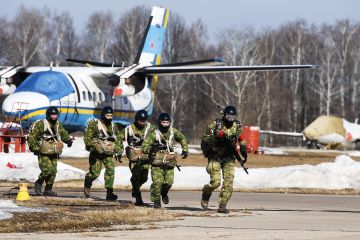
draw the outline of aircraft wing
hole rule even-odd
[[[311,69],[318,68],[318,65],[269,65],[247,66],[171,66],[161,65],[159,66],[151,66],[138,69],[138,71],[148,75],[165,75],[188,74],[200,74],[223,73],[236,72],[251,71],[259,71],[280,70],[284,70],[307,69]]]

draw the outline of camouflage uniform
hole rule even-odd
[[[120,135],[121,140],[127,142],[128,146],[126,149],[126,154],[129,160],[129,167],[131,171],[132,175],[130,180],[132,184],[132,196],[135,197],[140,193],[140,189],[143,184],[148,180],[148,174],[150,167],[150,163],[147,155],[143,154],[144,155],[139,155],[139,151],[141,151],[141,146],[146,135],[156,129],[156,126],[148,123],[141,129],[138,128],[134,122],[133,124],[129,125],[125,128],[121,130]]]
[[[206,170],[210,176],[210,183],[203,186],[203,199],[209,199],[213,191],[219,187],[221,183],[221,171],[223,176],[223,186],[222,186],[219,198],[219,204],[226,206],[233,192],[233,181],[235,169],[235,159],[233,152],[233,143],[240,137],[242,130],[240,123],[238,121],[234,121],[232,125],[228,129],[220,118],[209,125],[207,130],[202,139],[202,148],[205,156],[208,157],[208,163]],[[242,141],[240,145],[246,145],[246,142]],[[218,136],[220,132],[222,136],[219,138]]]
[[[105,167],[104,181],[105,179],[105,188],[109,189],[113,189],[114,177],[115,172],[114,169],[115,166],[114,161],[114,154],[121,156],[122,152],[122,144],[120,138],[118,137],[115,138],[116,128],[113,123],[108,125],[104,124],[102,120],[95,120],[91,120],[88,125],[85,131],[84,136],[84,140],[86,148],[90,152],[89,159],[89,171],[85,177],[85,186],[91,187],[92,183],[100,174],[102,167],[103,163]],[[114,153],[110,154],[99,154],[95,148],[96,140],[99,139],[107,139],[111,141],[115,141],[115,149]],[[98,122],[99,121],[106,129],[108,137],[101,131],[99,131]]]
[[[159,201],[161,196],[159,195],[166,196],[171,187],[173,183],[174,177],[174,168],[176,165],[176,160],[172,158],[169,162],[167,157],[173,153],[174,147],[174,140],[180,143],[182,147],[183,152],[188,152],[188,144],[186,139],[184,135],[178,130],[174,128],[169,128],[166,133],[162,133],[158,130],[155,130],[148,134],[144,141],[142,146],[142,150],[143,154],[148,154],[151,162],[152,162],[151,171],[151,175],[153,183],[150,188],[151,192],[150,198],[152,202]]]
[[[41,183],[45,181],[46,185],[50,185],[52,186],[56,177],[57,169],[57,162],[59,155],[55,154],[49,155],[41,154],[40,149],[41,151],[42,144],[45,144],[45,141],[49,142],[53,142],[54,138],[58,141],[66,142],[70,140],[69,134],[64,128],[60,121],[58,119],[55,124],[45,119],[37,121],[31,126],[30,131],[28,138],[28,143],[30,151],[37,155],[38,155],[38,161],[41,172],[38,179]],[[46,126],[45,120],[48,123],[54,136],[50,132]]]

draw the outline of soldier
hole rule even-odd
[[[57,161],[62,152],[63,146],[63,142],[67,144],[68,148],[72,146],[72,139],[70,138],[68,133],[58,119],[59,112],[56,107],[50,106],[46,111],[46,119],[36,121],[31,127],[28,138],[29,150],[38,156],[38,161],[41,172],[35,184],[34,190],[36,195],[40,196],[42,193],[42,185],[45,181],[45,188],[43,194],[45,196],[57,196],[57,193],[52,191],[53,184],[57,173]]]
[[[188,144],[184,135],[178,130],[171,126],[171,119],[169,113],[161,113],[158,118],[158,128],[150,133],[148,135],[144,140],[142,147],[142,154],[148,154],[152,165],[151,168],[151,175],[153,183],[150,188],[151,192],[151,201],[154,202],[154,208],[161,208],[160,195],[161,195],[163,204],[168,204],[169,202],[168,193],[173,183],[174,175],[174,167],[177,166],[176,155],[174,152],[174,140],[180,143],[182,147],[182,153],[181,155],[184,160],[188,155]]]
[[[122,153],[122,144],[120,138],[115,136],[116,132],[116,129],[112,121],[113,117],[113,109],[106,105],[102,110],[100,119],[94,119],[89,122],[84,134],[84,139],[86,150],[90,151],[89,160],[89,172],[86,174],[84,184],[84,193],[86,197],[90,197],[90,190],[92,183],[99,176],[103,163],[105,167],[104,181],[105,179],[105,187],[107,191],[106,200],[113,201],[117,200],[118,196],[113,193],[114,173],[114,158],[120,162]]]
[[[221,182],[221,170],[223,177],[223,186],[222,186],[219,198],[219,204],[218,213],[228,213],[226,206],[233,192],[233,181],[235,169],[235,162],[234,149],[236,142],[240,137],[242,130],[240,122],[235,119],[237,113],[235,107],[231,106],[226,106],[223,111],[223,115],[222,119],[217,119],[208,126],[207,132],[203,135],[201,146],[204,156],[208,158],[208,163],[206,170],[210,176],[210,183],[205,185],[202,190],[201,206],[205,209],[208,207],[208,203],[212,192],[220,186]],[[246,146],[246,141],[241,141],[240,148],[241,155],[245,158],[244,163],[247,159]]]
[[[136,112],[135,119],[134,123],[128,126],[121,131],[120,135],[122,140],[127,142],[128,146],[126,148],[126,154],[129,161],[129,167],[131,171],[132,175],[130,180],[132,184],[132,195],[135,199],[135,206],[143,206],[144,204],[142,198],[140,189],[143,184],[147,181],[150,164],[149,160],[147,155],[141,153],[141,146],[145,137],[146,137],[149,132],[154,131],[156,127],[148,122],[148,114],[146,110],[141,110]]]

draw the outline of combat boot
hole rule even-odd
[[[43,193],[43,196],[46,196],[57,197],[57,193],[52,191],[52,185],[53,187],[52,183],[50,186],[50,184],[46,184],[45,189]]]
[[[108,201],[113,201],[117,200],[118,196],[114,194],[113,193],[113,188],[107,188],[107,192],[106,199]]]
[[[41,189],[42,191],[42,181],[40,181],[39,179],[35,182],[34,189],[36,196],[41,196],[42,194]]]
[[[201,205],[203,209],[207,209],[208,207],[209,200],[211,196],[211,194],[205,193],[203,192],[202,194]]]
[[[133,190],[132,193],[132,197],[136,198],[135,199],[135,206],[144,206],[144,202],[143,202],[140,190]]]
[[[90,186],[85,183],[84,184],[84,196],[85,194],[86,198],[90,198],[90,190],[91,186]]]
[[[219,204],[218,213],[222,213],[227,214],[230,212],[226,209],[226,205],[224,204]]]
[[[168,204],[169,202],[168,192],[169,192],[171,186],[166,184],[165,184],[163,185],[162,186],[161,193],[162,201],[164,204]]]
[[[154,203],[154,208],[158,209],[161,208],[161,204],[160,200],[155,200]]]
[[[169,202],[169,198],[167,194],[166,195],[162,195],[162,201],[164,204],[168,204]]]

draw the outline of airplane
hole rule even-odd
[[[295,132],[280,132],[276,131],[260,130],[260,134],[264,134],[279,135],[293,137],[302,137],[306,144],[308,148],[325,149],[354,149],[359,147],[360,139],[360,125],[356,123],[352,123],[342,118],[334,116],[326,116],[324,115],[317,118],[306,127],[301,133]]]
[[[8,94],[2,105],[3,113],[7,119],[16,119],[26,129],[36,120],[45,118],[45,111],[50,106],[55,106],[60,110],[59,119],[69,132],[78,131],[84,131],[89,120],[100,117],[101,108],[109,104],[114,110],[113,122],[126,125],[132,122],[136,111],[143,109],[152,114],[156,84],[158,80],[158,76],[182,74],[210,74],[228,72],[309,69],[319,67],[315,65],[281,65],[237,66],[225,66],[222,60],[218,58],[185,62],[178,63],[160,64],[164,37],[169,17],[169,10],[163,7],[154,6],[133,65],[126,66],[71,59],[67,59],[68,61],[85,64],[85,67],[31,67],[17,66],[0,68],[1,83],[0,88],[3,94]]]

